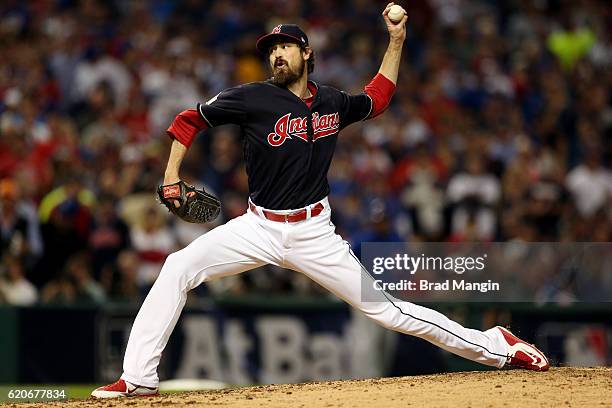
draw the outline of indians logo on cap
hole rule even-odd
[[[272,34],[276,34],[281,32],[281,29],[282,25],[278,25],[272,30]]]

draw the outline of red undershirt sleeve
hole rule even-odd
[[[166,131],[170,137],[177,140],[186,147],[190,147],[197,133],[206,128],[207,126],[204,120],[195,109],[188,109],[178,114]]]
[[[365,86],[364,91],[369,95],[372,100],[372,111],[368,118],[374,118],[383,112],[388,106],[396,87],[395,84],[383,75],[378,73],[369,84]]]

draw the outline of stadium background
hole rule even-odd
[[[232,85],[268,77],[265,61],[253,48],[256,38],[280,22],[297,22],[306,30],[317,57],[313,80],[358,93],[377,71],[388,39],[379,14],[385,3],[369,1],[83,1],[4,1],[0,7],[0,251],[0,321],[2,332],[0,382],[90,382],[116,379],[131,320],[167,255],[213,226],[191,226],[168,216],[154,200],[154,188],[161,180],[170,142],[163,132],[176,113]],[[389,110],[380,118],[344,129],[329,176],[336,226],[354,248],[367,241],[610,241],[612,230],[612,175],[610,168],[612,57],[609,7],[602,1],[481,1],[435,0],[404,3],[410,17],[397,90]],[[405,374],[476,368],[417,340],[385,332],[357,316],[301,275],[271,266],[195,289],[163,361],[161,377],[202,376],[239,384]],[[575,303],[572,284],[550,290],[544,302],[517,304],[435,304],[461,322],[480,328],[505,320],[548,351],[560,364],[607,365],[612,361],[611,304]],[[204,132],[193,145],[181,170],[184,179],[212,190],[224,203],[221,223],[246,211],[247,188],[238,129],[226,127]]]

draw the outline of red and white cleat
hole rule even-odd
[[[549,362],[545,355],[537,348],[533,345],[526,342],[513,335],[510,331],[497,325],[508,345],[508,349],[507,364],[511,366],[536,371],[547,371],[550,367]]]
[[[91,395],[96,398],[109,398],[132,397],[140,397],[155,396],[159,395],[158,387],[148,387],[136,385],[123,380],[122,378],[115,382],[115,383],[100,387],[94,390]]]

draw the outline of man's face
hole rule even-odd
[[[279,85],[287,86],[295,82],[303,76],[301,75],[306,75],[305,65],[306,65],[305,57],[306,55],[296,43],[279,43],[270,47],[269,52],[269,60],[273,75],[273,82]]]

